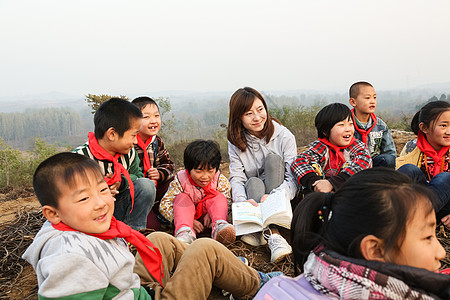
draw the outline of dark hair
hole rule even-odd
[[[266,121],[264,127],[261,132],[261,137],[266,137],[266,143],[268,143],[274,132],[274,126],[271,120],[279,121],[271,117],[268,111],[267,105],[262,95],[256,90],[250,87],[245,87],[237,90],[231,97],[229,104],[229,119],[227,133],[227,138],[230,142],[232,144],[242,151],[246,151],[247,145],[247,141],[245,135],[245,129],[242,123],[242,117],[246,112],[250,110],[256,98],[261,100],[266,111],[267,115]]]
[[[210,140],[195,140],[189,144],[185,149],[184,154],[184,166],[189,173],[192,169],[213,168],[218,170],[221,162],[221,158],[220,147],[218,143],[214,141]]]
[[[138,97],[131,101],[134,104],[141,110],[148,105],[155,105],[158,109],[159,112],[159,107],[155,100],[147,96],[140,96],[142,97]]]
[[[101,104],[95,113],[94,118],[94,124],[95,128],[94,131],[96,139],[101,139],[104,135],[108,129],[112,127],[117,132],[120,137],[122,137],[126,131],[130,129],[131,124],[131,120],[136,119],[142,118],[142,113],[140,109],[135,105],[128,101],[120,98],[111,98]]]
[[[349,97],[352,98],[356,99],[358,96],[360,92],[360,88],[364,86],[368,86],[373,87],[372,84],[369,83],[364,81],[360,81],[351,85],[351,86],[349,89]]]
[[[58,200],[61,195],[59,185],[64,184],[74,186],[75,184],[75,178],[77,175],[81,178],[87,178],[87,173],[93,173],[101,177],[103,177],[101,170],[97,162],[83,155],[69,152],[63,152],[52,156],[40,163],[35,172],[33,178],[33,183],[34,191],[39,201],[42,206],[48,205],[58,209]]]
[[[413,132],[417,135],[420,130],[419,126],[420,122],[424,124],[426,128],[430,128],[434,126],[435,121],[440,117],[443,112],[450,110],[450,103],[446,101],[439,100],[437,101],[433,101],[426,104],[415,114],[411,122],[411,128]]]
[[[322,108],[318,113],[315,118],[315,126],[317,130],[318,138],[325,138],[329,137],[331,130],[335,124],[351,117],[351,112],[349,108],[345,105],[341,103],[332,103]]]
[[[305,262],[310,251],[321,244],[332,250],[349,257],[364,259],[360,247],[361,240],[368,235],[373,235],[383,240],[386,253],[396,253],[400,248],[405,236],[407,223],[414,215],[418,203],[423,201],[428,204],[430,213],[437,207],[437,199],[435,194],[425,186],[412,183],[409,177],[391,169],[380,167],[361,171],[351,177],[335,194],[315,192],[306,196],[295,209],[291,226],[292,246],[293,246],[295,271]],[[319,209],[322,213],[323,219],[319,219]]]

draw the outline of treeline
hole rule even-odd
[[[52,137],[50,138],[68,137],[85,134],[85,128],[84,121],[78,112],[72,109],[64,108],[42,108],[44,109],[27,110],[24,112],[0,113],[0,136],[6,141],[15,144],[18,142],[25,143],[28,139],[33,139],[38,136],[42,138]]]

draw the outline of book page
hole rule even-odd
[[[264,223],[266,219],[275,214],[285,212],[287,211],[287,205],[288,201],[286,201],[287,198],[285,190],[280,190],[270,195],[269,195],[264,202],[260,204],[262,217]]]
[[[253,222],[258,224],[262,227],[262,218],[261,213],[260,206],[256,207],[251,204],[252,203],[246,202],[240,202],[238,203],[233,203],[232,206],[232,210],[233,224],[238,224],[248,222]]]

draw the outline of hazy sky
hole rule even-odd
[[[88,93],[131,94],[165,90],[217,91],[233,91],[242,86],[251,86],[260,90],[276,90],[313,89],[345,92],[351,83],[360,80],[371,81],[378,90],[411,88],[420,85],[450,81],[450,0],[419,1],[411,0],[346,1],[328,0],[256,1],[236,0],[219,1],[211,0],[142,1],[88,0],[65,1],[59,0],[0,0],[0,97],[57,91],[81,96]]]

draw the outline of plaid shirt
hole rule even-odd
[[[149,144],[146,150],[148,152],[150,160],[152,167],[155,167],[159,172],[161,176],[160,180],[158,180],[158,183],[166,182],[171,179],[174,175],[174,163],[170,159],[169,154],[162,140],[159,136],[156,136],[155,140]],[[140,168],[144,173],[144,165],[143,160],[144,154],[144,150],[135,143],[135,150],[137,151],[140,161]]]
[[[331,170],[329,163],[329,148],[318,139],[310,144],[308,149],[298,155],[291,165],[292,172],[300,185],[302,185],[301,180],[306,174],[314,174],[323,178],[329,178],[340,174],[344,174],[348,177],[364,169],[372,167],[372,161],[366,145],[362,142],[356,139],[353,143],[343,150],[343,153],[346,161],[339,170]]]

